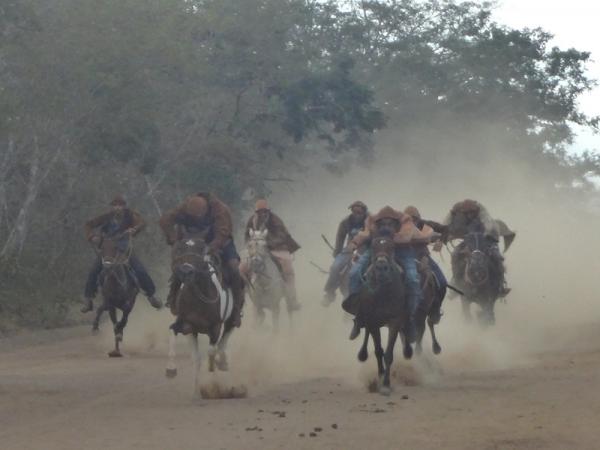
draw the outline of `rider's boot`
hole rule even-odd
[[[285,288],[285,297],[288,311],[291,312],[297,311],[301,309],[301,304],[298,302],[296,292],[295,284],[293,280],[287,280]]]
[[[153,295],[147,295],[147,299],[151,306],[158,310],[162,308],[163,306],[162,302]]]
[[[84,303],[80,310],[82,313],[86,313],[94,310],[93,301],[93,297],[84,297],[83,302]]]
[[[321,301],[322,306],[327,307],[331,305],[335,300],[336,295],[334,291],[326,291],[323,298],[322,303]]]
[[[233,300],[232,312],[231,314],[233,327],[234,326],[239,328],[241,326],[242,312],[244,301],[244,291],[241,283],[233,283],[231,289]]]
[[[362,326],[361,322],[358,316],[353,319],[353,327],[349,336],[349,339],[352,340],[356,339],[360,334]]]

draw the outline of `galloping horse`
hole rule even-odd
[[[498,289],[494,285],[494,281],[492,275],[490,258],[489,253],[490,245],[483,232],[470,232],[465,237],[463,250],[466,256],[463,277],[463,281],[460,286],[465,294],[462,298],[462,302],[463,314],[469,322],[471,319],[470,304],[475,303],[479,305],[481,309],[478,315],[478,319],[482,325],[493,325],[495,321],[494,305],[498,297]]]
[[[173,245],[172,256],[172,266],[174,274],[183,282],[177,296],[171,304],[171,312],[176,316],[176,320],[170,327],[168,362],[165,375],[170,378],[177,376],[175,359],[176,355],[176,337],[179,333],[189,336],[192,350],[192,357],[194,372],[194,393],[199,395],[199,373],[201,360],[198,344],[198,334],[208,335],[210,344],[209,357],[209,369],[212,373],[216,366],[219,370],[226,371],[228,366],[225,350],[229,338],[234,327],[231,315],[233,304],[231,291],[225,288],[220,261],[216,257],[209,255],[205,240],[206,232],[184,238]]]
[[[418,263],[423,295],[422,303],[417,310],[415,319],[416,323],[416,342],[415,349],[418,354],[422,353],[422,341],[424,334],[426,321],[429,328],[432,340],[432,352],[437,355],[441,352],[441,346],[437,340],[434,327],[435,326],[430,316],[430,314],[437,292],[437,283],[427,257],[425,257]]]
[[[359,361],[364,361],[368,358],[367,347],[369,335],[373,336],[374,344],[379,376],[383,378],[380,393],[388,396],[390,392],[390,372],[393,361],[393,352],[398,335],[403,343],[403,354],[406,359],[411,359],[413,352],[412,347],[406,338],[405,333],[409,317],[409,308],[405,293],[404,270],[395,262],[395,245],[392,239],[387,237],[378,237],[373,239],[371,246],[371,263],[365,274],[365,282],[357,298],[357,309],[365,324],[366,331],[363,343],[358,355]],[[385,354],[382,347],[380,329],[383,325],[388,327],[388,339]]]
[[[250,276],[249,285],[249,295],[256,311],[258,324],[263,324],[265,317],[265,309],[271,310],[274,332],[279,330],[280,303],[285,293],[284,282],[279,270],[272,258],[267,246],[267,238],[268,230],[261,231],[257,231],[250,229],[250,239],[247,244],[248,256],[248,264]],[[288,310],[289,318],[291,322],[292,312]]]
[[[108,311],[114,327],[115,349],[108,353],[110,357],[122,357],[119,346],[123,339],[123,331],[128,321],[128,317],[132,310],[139,290],[138,285],[131,270],[127,264],[132,251],[130,239],[122,236],[115,237],[104,237],[97,251],[102,263],[103,268],[99,278],[100,280],[103,303],[97,310],[93,325],[93,331],[98,331],[100,318],[104,311]],[[117,321],[117,309],[122,311],[122,318]],[[124,239],[127,239],[127,247],[123,248]]]

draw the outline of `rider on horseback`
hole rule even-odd
[[[446,219],[445,223],[448,228],[444,241],[455,239],[464,239],[467,234],[474,232],[479,232],[484,234],[486,238],[497,292],[499,297],[505,297],[510,291],[506,284],[505,275],[504,258],[500,252],[498,244],[500,236],[504,237],[506,250],[515,238],[515,233],[509,230],[504,222],[492,219],[484,206],[473,200],[467,199],[454,205]],[[460,286],[462,285],[467,253],[466,244],[463,240],[455,249],[452,254],[452,260],[453,280]]]
[[[349,245],[352,250],[366,244],[380,236],[392,237],[396,245],[395,258],[404,270],[407,290],[407,299],[410,306],[410,315],[408,327],[406,331],[409,342],[413,342],[415,338],[415,316],[423,297],[414,246],[416,244],[430,241],[430,236],[427,236],[417,228],[409,216],[388,206],[386,206],[375,215],[367,219],[366,229],[354,238]],[[360,257],[350,272],[350,294],[343,304],[350,304],[360,291],[363,283],[362,277],[370,262],[371,253],[368,249]],[[357,316],[354,321],[354,325],[349,338],[354,340],[360,333],[360,329],[363,325],[361,318]]]
[[[103,237],[110,238],[118,238],[118,244],[120,251],[126,252],[129,244],[129,239],[135,236],[145,227],[145,223],[138,212],[128,208],[124,196],[118,195],[110,202],[111,210],[86,222],[85,227],[86,239],[96,246],[101,244]],[[135,255],[131,253],[128,263],[141,289],[147,297],[151,305],[157,309],[162,307],[162,303],[154,297],[155,291],[155,286],[142,263]],[[98,290],[98,279],[103,267],[100,257],[97,257],[89,273],[85,288],[84,301],[81,312],[85,313],[93,310],[93,300]]]
[[[299,244],[292,238],[282,219],[271,211],[265,199],[259,199],[255,205],[255,212],[249,219],[246,226],[245,235],[246,243],[250,238],[250,230],[259,231],[267,230],[267,246],[273,259],[278,267],[285,284],[285,298],[289,311],[295,311],[300,309],[300,304],[298,303],[295,282],[295,274],[292,262],[292,254],[300,248]],[[250,269],[247,263],[243,262],[240,266],[240,271],[243,276],[248,276]]]
[[[168,244],[172,245],[177,241],[184,239],[190,234],[200,234],[206,232],[206,242],[211,253],[222,261],[222,268],[232,292],[233,300],[232,316],[234,325],[238,328],[241,324],[241,312],[244,300],[243,283],[239,273],[239,265],[240,259],[235,246],[232,235],[233,228],[230,208],[213,194],[203,193],[197,193],[187,198],[185,202],[174,209],[165,213],[160,219],[160,226],[164,233]],[[175,272],[171,276],[170,290],[167,303],[173,305],[182,283]]]
[[[422,243],[414,246],[417,260],[420,261],[424,258],[427,258],[430,267],[436,281],[437,289],[437,295],[432,306],[429,316],[434,324],[438,324],[442,316],[441,306],[447,290],[447,281],[441,269],[435,260],[431,257],[427,243]],[[419,230],[424,231],[432,230],[437,233],[440,233],[443,239],[448,230],[447,226],[438,223],[430,220],[423,220],[416,206],[409,206],[405,208],[404,213],[412,218],[413,222]]]
[[[338,227],[335,246],[333,253],[334,261],[329,270],[329,276],[325,285],[325,295],[322,304],[327,307],[335,300],[336,290],[340,287],[342,280],[342,271],[347,267],[351,260],[353,252],[348,246],[350,242],[357,234],[365,229],[365,224],[368,214],[368,208],[362,201],[356,201],[349,206],[352,213],[342,220]]]

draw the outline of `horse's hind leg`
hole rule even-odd
[[[360,362],[365,362],[368,358],[368,343],[370,334],[367,328],[365,331],[365,335],[363,341],[363,343],[358,353],[357,357]]]
[[[165,374],[166,378],[173,378],[177,376],[176,357],[176,335],[177,331],[175,327],[176,323],[171,326],[169,330],[169,336],[168,359]]]
[[[437,354],[441,353],[442,349],[437,339],[435,332],[435,326],[433,322],[429,317],[427,320],[427,323],[431,334],[432,342],[432,349],[433,353],[437,355]]]
[[[199,378],[200,374],[201,360],[198,342],[198,335],[195,333],[193,333],[188,336],[190,344],[191,350],[191,360],[193,369],[194,377],[193,376],[194,384],[194,396],[199,398],[200,394],[200,389]]]
[[[393,363],[393,353],[395,345],[398,335],[398,330],[394,327],[390,327],[388,334],[388,341],[384,357],[385,365],[385,373],[383,379],[383,385],[380,389],[380,393],[383,395],[389,395],[391,391],[390,382],[390,377],[391,367]]]

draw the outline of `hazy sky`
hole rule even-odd
[[[495,17],[497,21],[517,28],[526,27],[530,28],[541,27],[555,36],[553,44],[563,48],[573,47],[577,49],[591,52],[593,61],[588,67],[592,78],[600,80],[600,1],[594,0],[498,0]],[[600,135],[595,135],[589,132],[580,131],[573,149],[576,153],[587,149],[600,151]],[[600,115],[600,86],[582,98],[580,104],[583,111],[591,116]]]

